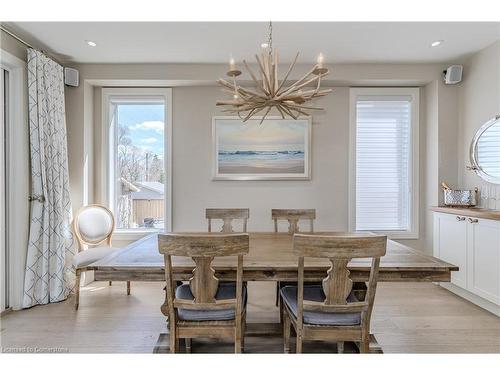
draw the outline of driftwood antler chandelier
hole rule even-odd
[[[244,59],[244,65],[256,86],[256,90],[244,88],[237,84],[236,79],[242,72],[237,69],[234,58],[230,59],[227,75],[232,78],[232,83],[222,78],[217,81],[223,88],[223,90],[233,95],[231,100],[218,101],[215,105],[230,107],[222,111],[236,114],[245,121],[265,110],[260,122],[261,124],[274,106],[284,119],[287,115],[296,120],[301,115],[308,115],[307,110],[322,110],[322,108],[306,106],[305,103],[315,98],[327,95],[332,89],[320,89],[322,77],[328,75],[329,71],[324,65],[324,56],[319,54],[316,65],[302,77],[289,86],[285,86],[287,80],[297,61],[299,55],[298,51],[296,56],[282,80],[278,80],[278,50],[272,48],[272,23],[269,22],[269,41],[261,45],[263,49],[261,56],[255,55],[260,72],[260,81]],[[301,90],[309,85],[316,88]]]

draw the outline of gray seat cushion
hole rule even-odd
[[[304,324],[317,325],[344,326],[359,325],[361,321],[361,313],[327,313],[323,312],[303,311],[303,320]],[[285,286],[280,292],[284,302],[296,319],[297,313],[297,286]],[[315,301],[321,302],[325,300],[325,296],[322,289],[321,285],[306,285],[304,288],[304,300]],[[351,292],[347,300],[349,302],[356,302],[357,300]]]
[[[179,320],[196,321],[223,320],[235,320],[235,309],[209,310],[178,309],[178,316]],[[228,282],[224,283],[220,283],[215,298],[219,300],[231,299],[236,298],[236,283],[232,282]],[[176,298],[180,299],[193,300],[194,298],[190,289],[189,284],[184,284],[176,287]],[[246,286],[243,284],[243,310],[246,308],[247,296]]]

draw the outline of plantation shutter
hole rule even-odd
[[[489,175],[495,177],[500,177],[500,163],[497,161],[500,160],[500,123],[497,123],[486,129],[478,139],[476,150],[477,154],[476,154],[478,163],[483,171]]]
[[[411,128],[412,110],[411,96],[386,96],[365,95],[357,97],[356,106],[356,230],[405,231],[410,230],[411,200],[410,181],[412,173],[411,168]]]

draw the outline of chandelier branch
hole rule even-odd
[[[226,107],[223,112],[236,114],[245,122],[263,111],[265,111],[260,120],[261,124],[274,107],[284,120],[287,116],[297,120],[301,115],[308,116],[308,111],[323,109],[305,104],[314,99],[328,95],[333,89],[321,89],[322,78],[328,75],[329,71],[323,65],[323,55],[319,55],[317,63],[300,78],[287,86],[287,81],[297,62],[299,55],[298,51],[281,81],[278,74],[279,60],[278,50],[272,48],[272,26],[270,26],[269,45],[263,46],[267,49],[260,54],[255,55],[258,67],[257,74],[251,69],[246,60],[243,60],[243,64],[255,85],[257,89],[244,88],[237,83],[236,79],[241,73],[236,67],[234,60],[230,60],[230,68],[227,75],[232,78],[232,82],[221,78],[217,80],[223,91],[232,95],[232,99],[216,101],[216,105]],[[313,86],[312,88],[301,91],[307,86]]]
[[[299,52],[298,51],[293,61],[285,75],[281,83],[276,91],[279,92],[282,87],[285,83],[288,78],[289,75],[293,69],[297,61],[299,56]]]

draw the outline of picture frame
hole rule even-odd
[[[279,116],[267,116],[260,125],[261,117],[254,117],[245,122],[237,116],[213,116],[212,121],[212,148],[213,180],[311,180],[311,149],[312,117],[301,117],[296,120],[292,119],[284,119]]]

